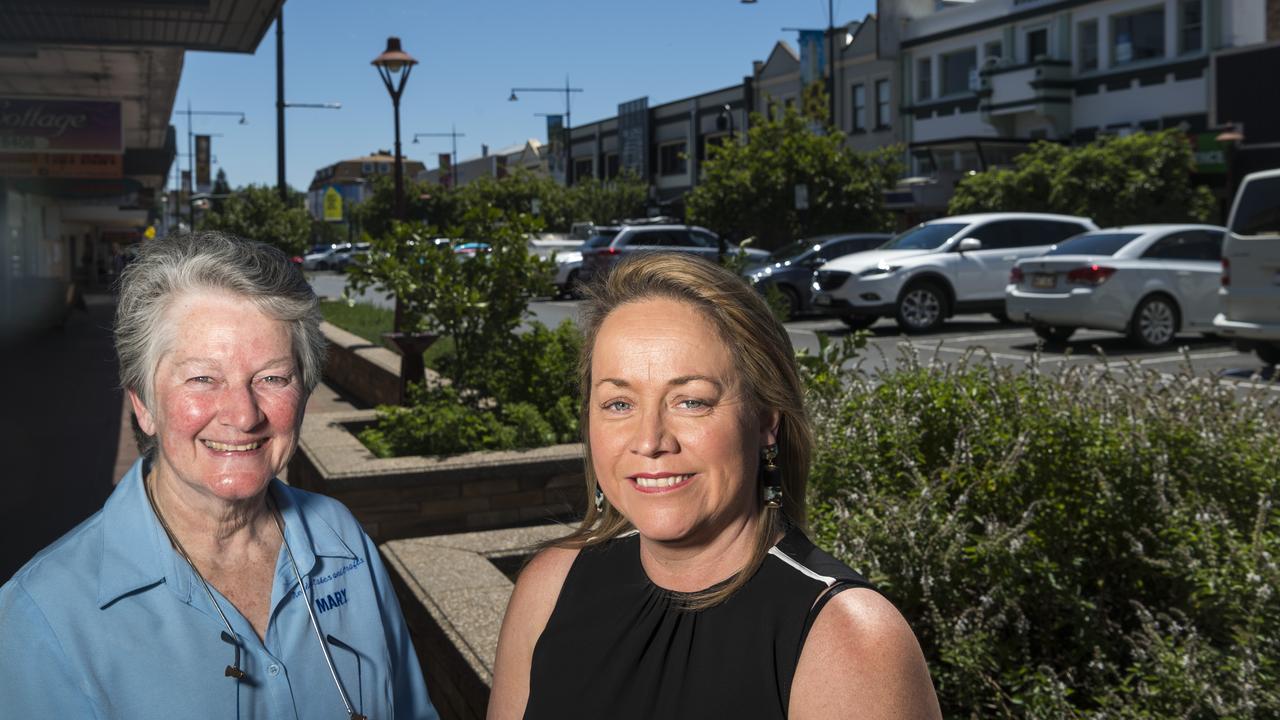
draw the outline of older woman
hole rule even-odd
[[[812,439],[789,339],[760,297],[738,278],[711,263],[674,253],[630,258],[590,291],[582,313],[585,336],[582,381],[587,490],[596,500],[578,531],[535,556],[518,580],[501,630],[489,718],[938,718],[938,704],[917,642],[901,615],[861,577],[811,544],[803,534],[806,480]]]
[[[296,449],[306,399],[318,381],[324,352],[317,299],[302,276],[277,249],[219,234],[197,234],[146,242],[122,277],[115,329],[122,383],[132,403],[143,457],[127,473],[100,511],[34,558],[0,590],[0,708],[13,717],[90,718],[254,717],[259,718],[435,718],[408,631],[376,548],[347,509],[331,499],[295,490],[275,479]]]

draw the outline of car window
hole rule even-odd
[[[919,225],[895,237],[882,247],[886,250],[933,250],[938,248],[966,226],[961,223],[937,223],[926,225]]]
[[[618,233],[618,231],[615,230],[611,231],[600,231],[582,244],[584,248],[603,248],[609,246]]]
[[[1002,247],[1017,248],[1048,246],[1053,245],[1087,230],[1084,226],[1074,223],[1046,220],[1020,220],[1014,221],[1009,236],[1006,240],[1007,244]]]
[[[1178,260],[1190,260],[1217,261],[1221,259],[1222,233],[1199,230],[1192,230],[1173,233],[1160,239],[1143,253],[1143,258]]]
[[[1140,236],[1140,233],[1084,233],[1067,239],[1053,246],[1045,255],[1091,255],[1110,256],[1115,254],[1132,241]]]
[[[981,225],[966,232],[961,239],[974,238],[981,241],[983,250],[1004,249],[1018,246],[1017,241],[1019,235],[1023,230],[1022,225],[1024,221],[1010,220],[998,220]]]
[[[1271,235],[1280,235],[1280,195],[1280,177],[1270,177],[1249,182],[1244,187],[1232,214],[1231,233],[1244,236]]]
[[[693,245],[705,248],[718,248],[719,244],[717,238],[708,232],[696,230],[690,230],[688,233]]]

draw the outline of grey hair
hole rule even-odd
[[[320,380],[327,345],[320,327],[319,301],[300,270],[278,248],[219,232],[199,232],[146,241],[139,245],[137,255],[120,276],[114,333],[122,388],[136,392],[145,407],[152,409],[154,376],[173,331],[165,325],[165,314],[178,298],[188,293],[212,290],[227,292],[251,301],[267,316],[288,324],[301,382],[308,396]],[[144,434],[134,425],[140,453],[153,458],[157,440]]]

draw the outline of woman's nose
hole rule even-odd
[[[259,425],[264,417],[257,397],[250,386],[231,385],[224,389],[220,414],[221,420],[224,424],[244,432],[250,431]]]
[[[643,412],[638,422],[632,445],[632,451],[637,454],[648,457],[653,457],[666,453],[673,452],[678,448],[674,436],[667,425],[667,418],[660,408]]]

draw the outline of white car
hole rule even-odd
[[[1215,331],[1222,335],[1233,338],[1240,349],[1251,349],[1268,365],[1280,365],[1280,169],[1247,175],[1240,187],[1233,204],[1228,225],[1229,232],[1224,242],[1220,296],[1223,311],[1214,320]]]
[[[304,270],[316,270],[321,271],[337,269],[344,266],[346,257],[351,251],[352,245],[347,243],[333,245],[317,252],[310,253],[304,256],[302,266]]]
[[[565,297],[576,297],[582,263],[582,252],[578,251],[556,252],[554,258],[556,265],[556,273],[554,281],[558,296]]]
[[[1179,331],[1214,332],[1213,319],[1219,308],[1218,291],[1224,228],[1210,225],[1155,224],[1112,228],[1078,235],[1055,246],[1042,256],[1018,261],[1012,270],[1006,290],[1006,312],[1012,320],[1031,323],[1039,336],[1047,342],[1064,343],[1078,327],[1127,333],[1134,342],[1149,349],[1170,345]]]
[[[989,312],[1003,318],[1005,285],[1016,260],[1043,253],[1052,245],[1074,235],[1098,228],[1089,218],[1037,213],[988,213],[943,218],[927,222],[901,233],[879,249],[835,259],[819,268],[813,275],[814,311],[839,316],[850,327],[867,327],[883,316],[894,316],[900,328],[908,333],[933,330],[955,312]]]

